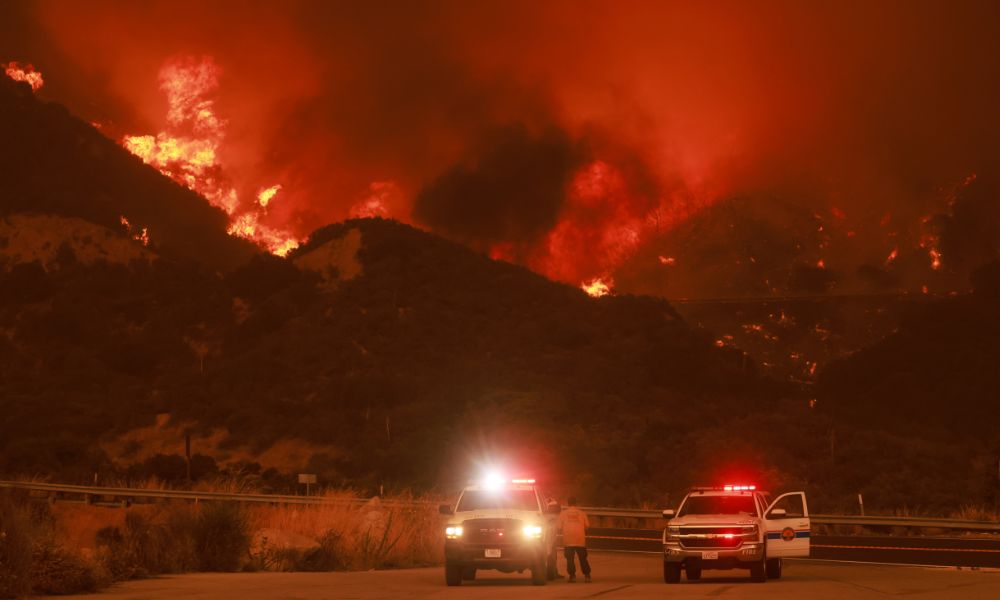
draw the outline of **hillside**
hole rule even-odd
[[[226,455],[256,458],[275,446],[297,440],[315,450],[307,463],[277,465],[318,472],[327,483],[429,487],[450,482],[476,458],[506,458],[603,497],[639,494],[638,489],[679,485],[686,471],[663,471],[656,456],[691,433],[678,425],[709,408],[744,417],[776,402],[768,384],[757,380],[735,352],[716,348],[709,337],[693,332],[664,301],[638,297],[591,299],[577,289],[550,282],[519,267],[494,261],[436,237],[393,222],[361,219],[322,229],[288,261],[261,255],[225,277],[196,266],[161,260],[127,266],[100,262],[89,266],[68,256],[57,270],[24,263],[2,275],[2,398],[3,470],[84,476],[98,465],[115,470],[98,446],[153,424],[161,413],[193,430],[195,450],[222,459]],[[335,267],[321,274],[292,266],[337,240],[360,236],[354,258],[361,268],[348,280]],[[119,466],[148,457],[141,446],[163,447],[151,432],[119,447],[127,454],[113,457]],[[179,452],[181,429],[160,428],[174,437]]]
[[[996,505],[1000,500],[1000,481],[997,470],[1000,453],[1000,423],[997,419],[1000,350],[1000,264],[995,261],[979,269],[973,276],[974,292],[909,309],[896,332],[877,343],[831,365],[818,383],[819,401],[838,435],[838,453],[846,465],[858,460],[870,464],[869,478],[854,477],[856,488],[876,490],[914,506],[955,497],[954,490],[964,490],[957,503]]]
[[[251,243],[228,236],[226,215],[189,190],[174,183],[100,133],[92,126],[71,115],[62,105],[37,100],[27,84],[0,76],[0,217],[17,213],[34,213],[79,218],[116,231],[122,230],[122,216],[128,220],[137,233],[146,228],[151,245],[158,253],[177,258],[192,259],[221,268],[230,268],[247,260],[257,250]]]
[[[133,157],[58,106],[35,100],[27,86],[0,80],[0,475],[42,475],[75,482],[156,476],[182,484],[184,437],[192,436],[194,477],[213,475],[221,467],[276,489],[294,489],[294,473],[316,473],[324,484],[372,489],[450,489],[485,462],[498,461],[529,472],[592,503],[661,502],[692,484],[747,477],[773,489],[806,486],[817,510],[845,510],[864,487],[868,506],[954,508],[958,502],[981,503],[992,492],[980,482],[996,440],[987,396],[996,386],[996,274],[980,273],[977,294],[919,306],[896,335],[835,365],[818,386],[818,405],[800,390],[766,377],[768,371],[708,330],[692,326],[666,301],[647,296],[589,297],[582,292],[395,221],[357,219],[322,228],[286,259],[263,255],[225,233],[225,215]],[[824,313],[805,306],[801,315],[775,312],[773,326],[808,340],[829,330]],[[736,311],[725,323],[771,316]],[[893,395],[901,380],[919,382]],[[940,418],[942,401],[957,409]]]

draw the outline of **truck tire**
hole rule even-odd
[[[462,570],[462,579],[465,581],[471,581],[475,580],[477,571],[476,567],[467,567]]]
[[[766,582],[767,576],[765,565],[767,559],[761,559],[760,561],[752,564],[750,570],[751,580],[755,583],[762,583]]]
[[[685,572],[686,578],[690,581],[696,581],[700,579],[702,574],[702,567],[698,565],[692,563],[685,566]]]
[[[680,563],[665,561],[663,563],[663,572],[664,582],[670,584],[679,583],[681,574],[681,567]]]
[[[766,576],[771,579],[780,579],[782,571],[782,558],[766,559]]]
[[[463,570],[461,565],[450,562],[446,562],[444,567],[446,586],[460,586],[462,583]]]
[[[546,585],[547,581],[547,564],[545,558],[537,560],[531,568],[531,580],[533,585],[539,586]]]

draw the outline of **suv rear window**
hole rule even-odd
[[[535,491],[530,489],[522,490],[498,490],[494,491],[476,490],[465,490],[456,508],[458,512],[493,509],[503,509],[533,511],[538,511],[539,507]]]
[[[693,515],[734,515],[739,514],[756,515],[757,511],[753,496],[749,495],[732,496],[715,495],[711,496],[689,496],[685,501],[678,516]]]

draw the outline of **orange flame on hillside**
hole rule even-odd
[[[591,297],[597,298],[609,295],[612,293],[612,287],[613,283],[610,279],[606,282],[599,277],[588,282],[581,283],[581,289]]]
[[[23,65],[15,60],[6,64],[5,71],[7,76],[16,81],[20,81],[28,83],[31,87],[33,92],[37,92],[44,84],[43,75],[30,64]]]
[[[209,56],[199,60],[189,57],[168,61],[160,71],[160,89],[167,94],[168,106],[166,129],[155,135],[125,135],[121,141],[123,146],[146,163],[207,199],[213,205],[225,211],[231,220],[228,232],[255,242],[272,253],[283,256],[298,246],[299,240],[287,232],[260,223],[261,213],[282,187],[275,185],[261,190],[253,207],[241,212],[237,192],[225,175],[219,159],[219,149],[224,138],[227,122],[216,113],[214,99],[221,70]]]

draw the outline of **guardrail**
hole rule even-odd
[[[979,521],[941,518],[882,516],[838,515],[829,515],[813,514],[809,517],[812,524],[829,525],[848,525],[878,527],[901,527],[947,529],[955,530],[1000,533],[1000,522],[994,521]],[[583,508],[587,513],[594,516],[651,519],[662,519],[662,512],[658,510],[642,509],[596,508]]]
[[[194,501],[228,501],[253,503],[309,505],[324,504],[350,504],[363,505],[372,501],[368,499],[338,498],[334,497],[233,493],[186,490],[155,490],[134,488],[86,486],[32,482],[0,481],[0,489],[18,489],[47,493],[52,499],[62,495],[79,495],[86,501],[102,498],[111,498],[120,500],[149,499],[174,499]],[[832,515],[814,515],[809,516],[812,524],[827,525],[852,525],[856,526],[925,528],[1000,533],[1000,521],[976,521],[942,518],[878,516]],[[599,507],[582,507],[588,514],[599,517],[649,519],[663,519],[660,510]],[[434,502],[420,501],[405,502],[380,500],[381,506],[396,507],[433,506]]]
[[[173,499],[195,501],[222,501],[277,504],[321,505],[326,504],[352,504],[363,505],[369,503],[372,499],[262,494],[232,493],[189,490],[157,490],[133,488],[86,486],[29,482],[0,481],[0,488],[46,492],[52,499],[58,499],[58,495],[80,495],[85,502],[100,498],[111,498],[123,500],[146,499]],[[409,507],[421,505],[429,505],[433,503],[414,501],[409,502],[389,501],[379,499],[381,506],[402,507]]]

